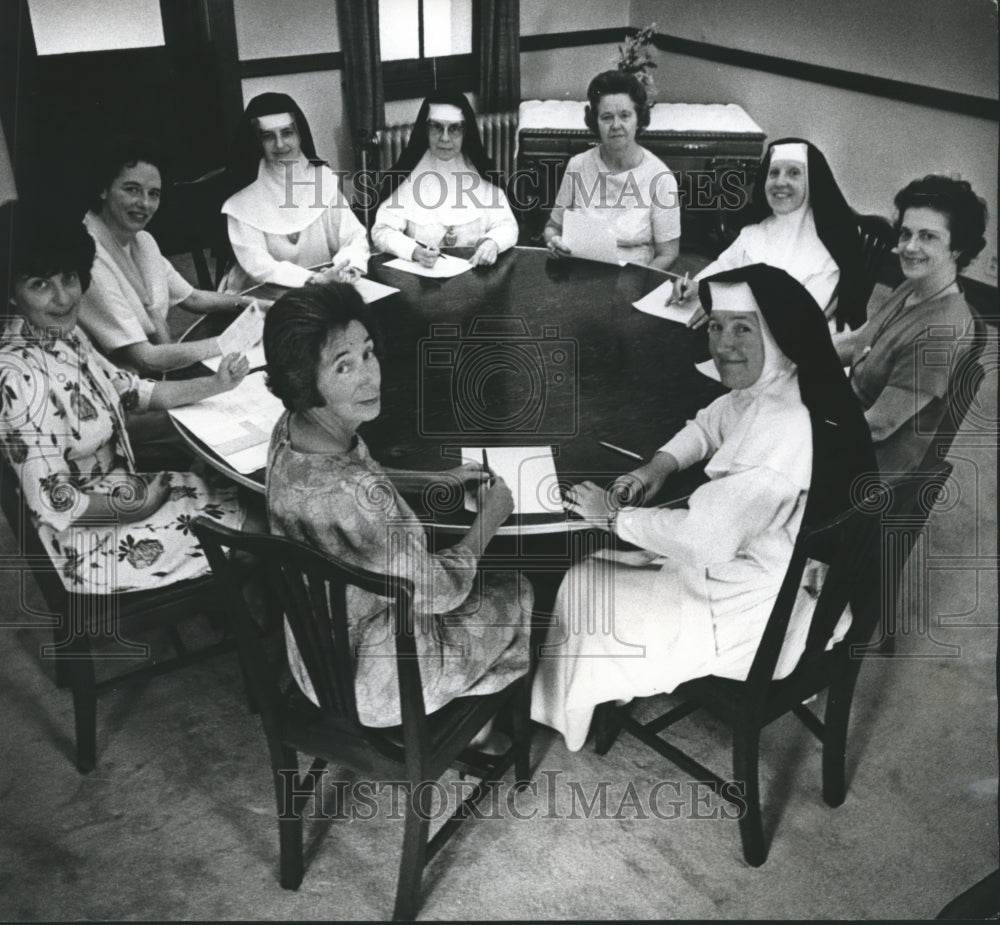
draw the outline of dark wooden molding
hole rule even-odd
[[[633,35],[638,31],[635,27],[624,27],[617,28],[609,28],[545,34],[525,35],[520,36],[519,45],[521,52],[533,52],[583,46],[623,42],[627,36]]]
[[[344,57],[342,52],[321,53],[240,60],[240,72],[242,79],[250,78],[335,70],[342,70],[344,66]]]
[[[762,71],[851,91],[943,110],[958,114],[994,120],[1000,119],[1000,100],[857,73],[837,68],[804,62],[657,33],[653,41],[658,50],[728,65]],[[638,31],[635,26],[520,36],[521,52],[534,52],[601,44],[617,44]]]
[[[824,66],[657,33],[653,39],[658,50],[699,58],[704,60],[771,73],[851,91],[943,110],[959,114],[994,120],[1000,119],[1000,100],[931,87]]]

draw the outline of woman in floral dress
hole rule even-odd
[[[237,386],[247,372],[248,362],[238,353],[225,357],[216,375],[178,382],[153,382],[117,368],[95,350],[86,334],[76,324],[81,299],[89,284],[95,246],[81,224],[17,227],[12,263],[10,303],[18,314],[8,319],[0,339],[0,444],[19,479],[24,499],[43,544],[68,591],[106,593],[149,589],[206,574],[209,566],[188,526],[201,513],[232,527],[242,527],[246,514],[234,487],[211,487],[194,472],[137,473],[132,448],[125,427],[125,413],[162,410],[197,401]]]

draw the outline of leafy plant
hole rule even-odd
[[[633,74],[643,83],[650,96],[654,90],[654,81],[651,70],[658,66],[649,53],[649,49],[655,33],[656,22],[638,31],[635,35],[626,38],[624,45],[619,45],[619,57],[617,66],[619,70]]]

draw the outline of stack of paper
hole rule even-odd
[[[612,228],[606,221],[584,212],[569,210],[564,213],[562,235],[563,241],[574,257],[619,265],[623,265],[625,261],[619,258],[616,239]]]
[[[202,400],[194,404],[172,409],[168,413],[234,469],[243,474],[250,474],[265,466],[271,433],[284,408],[280,400],[267,389],[263,371],[249,374],[234,390]]]
[[[203,364],[214,371],[218,371],[223,356],[233,353],[240,353],[247,356],[251,369],[262,368],[265,364],[262,341],[264,318],[264,314],[255,300],[219,335],[218,340],[221,355],[204,360]]]

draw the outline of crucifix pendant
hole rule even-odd
[[[443,245],[449,247],[455,246],[458,239],[453,226],[448,226],[442,241]]]
[[[292,245],[297,244],[300,236],[300,232],[294,232],[296,233],[291,233],[286,236]]]

